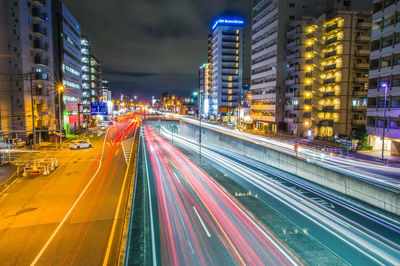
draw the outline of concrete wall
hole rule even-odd
[[[285,171],[339,192],[382,209],[395,214],[400,215],[400,190],[396,193],[384,189],[364,182],[337,172],[322,167],[296,158],[292,156],[240,139],[208,129],[202,127],[202,143],[220,148],[240,154]],[[199,139],[199,128],[195,125],[180,121],[178,134],[191,139],[197,142]]]

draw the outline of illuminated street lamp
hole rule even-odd
[[[387,105],[386,107],[387,100],[388,86],[389,88],[388,83],[384,82],[383,84],[382,82],[382,89],[383,87],[385,91],[384,106],[384,115],[383,124],[382,141],[382,162],[384,159],[384,147],[385,139],[386,121],[386,111]]]
[[[59,134],[60,140],[60,144],[62,150],[62,125],[61,114],[62,110],[61,95],[65,90],[64,86],[60,85],[57,90],[58,91],[59,107],[59,126],[60,136]]]
[[[198,97],[198,107],[199,111],[198,115],[199,119],[199,158],[201,162],[201,96],[199,92],[200,91],[195,91],[194,90],[193,95]]]

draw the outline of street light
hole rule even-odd
[[[388,83],[384,82],[383,84],[382,82],[382,87],[383,87],[385,91],[384,106],[384,115],[383,124],[382,141],[382,162],[384,159],[384,147],[385,139],[386,121],[386,108],[388,88]]]
[[[64,86],[60,85],[58,88],[58,92],[59,106],[59,123],[60,137],[59,135],[60,139],[60,144],[62,150],[62,125],[61,114],[62,110],[61,95],[65,90]]]
[[[195,91],[194,90],[193,95],[198,97],[198,106],[199,114],[198,112],[199,124],[199,158],[201,162],[201,93],[200,95],[199,91]]]

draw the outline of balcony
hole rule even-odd
[[[275,105],[251,105],[251,110],[260,111],[275,111]]]
[[[367,110],[367,106],[352,106],[352,110],[355,111],[366,111]]]
[[[299,105],[285,105],[285,110],[288,111],[299,110]]]
[[[33,24],[33,33],[41,37],[43,37],[47,35],[47,29],[38,24]]]
[[[366,90],[356,90],[358,91],[353,91],[353,96],[363,97],[367,97],[368,93],[368,91]]]
[[[366,35],[361,35],[363,36],[357,36],[357,39],[355,39],[359,42],[370,42],[371,37]]]
[[[369,56],[370,54],[370,50],[366,49],[362,49],[360,50],[356,50],[357,55],[364,56]]]
[[[333,65],[325,66],[324,69],[325,71],[332,70],[336,69],[336,64],[331,64]]]
[[[333,127],[333,120],[321,120],[318,124],[319,126],[332,127]]]
[[[285,117],[284,120],[285,123],[292,124],[297,124],[299,123],[299,119],[297,117],[291,118]]]
[[[48,20],[47,14],[43,12],[41,12],[37,7],[33,7],[35,8],[32,8],[32,15],[33,19],[35,19],[39,21],[42,21],[43,22]]]
[[[48,59],[41,56],[35,56],[34,59],[34,63],[38,65],[47,66],[48,64]]]
[[[324,106],[322,109],[323,112],[333,112],[334,110],[334,106],[333,105],[331,106]]]
[[[250,116],[253,120],[258,121],[271,122],[275,122],[275,117],[273,116],[264,116],[252,115]]]
[[[46,4],[46,0],[33,0],[32,3],[33,4],[39,6],[45,6]]]
[[[323,95],[323,97],[335,97],[335,92],[325,92]]]
[[[326,45],[328,45],[334,43],[338,41],[338,38],[336,37],[329,39],[326,41]]]
[[[34,47],[36,50],[44,52],[48,50],[48,44],[44,42],[38,41],[40,40],[35,40],[34,43]]]
[[[357,28],[362,29],[370,29],[372,27],[372,23],[370,22],[361,22],[357,23]]]
[[[328,79],[324,80],[323,84],[324,83],[325,84],[329,84],[337,82],[336,81],[336,79],[334,78],[330,78],[332,79]]]
[[[332,51],[324,54],[326,55],[323,57],[328,58],[334,56],[338,55],[337,54],[337,51],[335,50],[336,51]]]
[[[294,91],[296,92],[287,92],[285,93],[285,97],[291,99],[297,97],[299,97],[300,94],[299,91]]]
[[[368,81],[368,77],[355,77],[354,80],[355,83],[367,83]]]
[[[35,73],[33,77],[34,80],[38,80],[45,81],[49,80],[49,78],[47,74],[39,73]]]
[[[366,120],[364,119],[352,119],[351,123],[353,124],[351,125],[359,126],[366,125]]]
[[[338,24],[337,23],[333,25],[326,28],[326,32],[329,32],[338,28]]]
[[[42,96],[49,96],[49,92],[48,91],[43,89],[44,88],[35,87],[33,90],[33,96],[39,97]]]
[[[356,69],[369,69],[369,64],[365,63],[357,63],[355,66]]]

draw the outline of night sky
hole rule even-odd
[[[65,0],[64,2],[81,24],[82,34],[87,34],[92,38],[96,56],[103,62],[103,78],[108,79],[112,90],[114,94],[122,92],[134,95],[138,95],[141,99],[150,100],[151,96],[159,96],[163,91],[168,91],[182,95],[188,95],[197,88],[198,80],[198,66],[207,61],[207,37],[212,21],[221,14],[245,18],[248,23],[246,29],[245,55],[244,74],[245,78],[249,78],[251,4],[252,0]],[[371,6],[372,0],[353,0],[354,9],[369,10]]]

